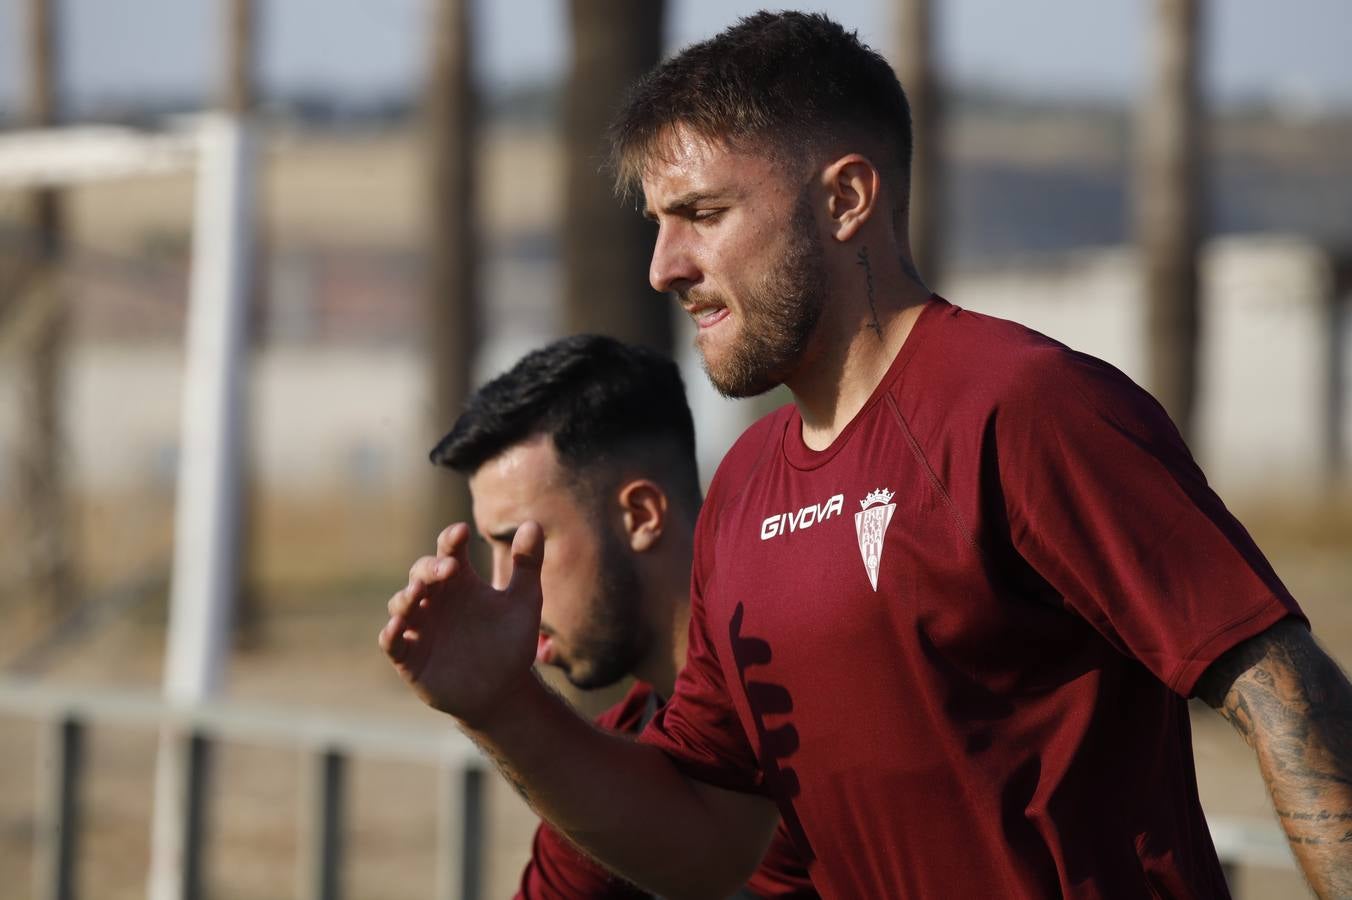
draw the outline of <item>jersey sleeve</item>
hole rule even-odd
[[[685,775],[714,786],[746,793],[763,792],[762,773],[730,697],[706,612],[705,597],[712,578],[713,524],[719,493],[719,481],[715,479],[697,523],[691,581],[691,610],[686,663],[678,675],[672,699],[660,709],[640,736],[640,740],[662,749]]]
[[[577,849],[551,827],[543,824],[538,827],[532,842],[532,856],[523,874],[516,900],[633,900],[647,900],[652,896],[610,872]]]
[[[1065,601],[1121,651],[1138,660],[1174,691],[1188,697],[1205,668],[1228,649],[1288,616],[1305,617],[1249,535],[1210,488],[1167,414],[1154,399],[1109,364],[1058,347],[1041,352],[994,411],[993,447],[1012,542],[1020,554]]]

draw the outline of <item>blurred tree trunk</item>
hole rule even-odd
[[[461,412],[469,391],[480,327],[477,294],[477,199],[475,190],[477,115],[471,51],[471,0],[435,0],[432,28],[432,55],[426,107],[427,144],[431,206],[428,238],[427,351],[432,373],[432,420],[421,452],[426,452]],[[463,478],[448,478],[428,465],[427,553],[438,531],[451,522],[470,519],[469,494]]]
[[[565,218],[562,229],[565,286],[566,329],[571,333],[585,332],[604,333],[671,353],[673,340],[671,303],[648,287],[648,273],[654,234],[632,209],[616,201],[612,191],[612,178],[605,169],[607,127],[629,85],[660,61],[665,3],[660,0],[571,0],[572,64],[565,97],[564,136],[566,159]]]
[[[1197,388],[1197,346],[1199,334],[1199,291],[1198,258],[1202,198],[1201,145],[1201,107],[1198,72],[1201,0],[1154,0],[1152,26],[1152,86],[1139,115],[1137,241],[1142,256],[1149,386],[1187,438],[1191,436]]]
[[[222,99],[222,110],[237,117],[253,113],[255,105],[256,14],[255,0],[226,0],[225,16],[226,50],[224,87]]]
[[[257,108],[256,74],[257,70],[257,0],[224,0],[221,10],[224,42],[224,65],[220,107],[221,111],[238,119],[247,127]],[[233,622],[236,644],[243,647],[257,646],[262,640],[259,601],[248,576],[258,549],[248,537],[257,533],[256,522],[261,490],[252,449],[252,419],[246,409],[240,452],[241,507],[235,520],[241,533],[235,535],[235,546],[240,548],[239,569],[239,589],[236,593]],[[254,221],[246,231],[253,236],[253,244],[245,251],[253,261],[250,267],[251,278],[246,301],[249,305],[246,343],[243,352],[250,358],[257,346],[266,320],[264,290],[268,260],[264,253],[266,244],[259,221]],[[261,152],[256,177],[261,183],[267,156]],[[257,204],[250,204],[255,216],[261,220]],[[257,192],[261,185],[255,184],[251,189]],[[246,365],[245,372],[252,371],[252,366]]]
[[[898,73],[910,104],[914,142],[910,187],[909,235],[914,262],[925,282],[935,288],[943,273],[944,188],[942,93],[932,52],[935,42],[932,4],[927,0],[899,0],[897,9],[899,22],[899,56]]]
[[[64,253],[63,199],[55,188],[34,189],[25,199],[27,228],[19,292],[7,302],[5,321],[18,356],[20,427],[15,455],[21,554],[26,576],[22,591],[39,622],[56,620],[73,605],[75,591],[65,465],[67,449],[63,432],[63,383],[67,368],[70,310],[61,269]],[[28,0],[26,37],[28,56],[27,126],[37,128],[57,125],[58,24],[54,0]]]

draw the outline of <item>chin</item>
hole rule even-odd
[[[743,399],[761,395],[781,384],[782,380],[769,373],[761,371],[739,371],[735,365],[713,365],[706,356],[703,361],[704,370],[712,385],[722,396],[732,399]]]

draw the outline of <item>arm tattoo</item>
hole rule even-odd
[[[881,326],[877,314],[875,302],[874,289],[871,267],[867,245],[858,251],[856,264],[863,268],[866,282],[867,297],[871,315],[871,321],[868,326],[874,331],[879,340],[883,338]]]
[[[1352,896],[1352,765],[1352,685],[1314,641],[1302,624],[1286,619],[1256,637],[1237,646],[1213,662],[1197,685],[1197,694],[1221,713],[1256,751],[1263,776],[1281,824],[1314,889],[1322,896]]]

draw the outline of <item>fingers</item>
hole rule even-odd
[[[541,527],[535,521],[526,521],[521,524],[517,530],[512,543],[512,571],[508,586],[509,593],[520,588],[530,587],[539,592],[539,575],[544,553],[544,537]]]
[[[409,588],[413,587],[415,582],[420,582],[425,585],[443,581],[451,577],[463,562],[457,559],[443,556],[425,556],[418,559],[409,570]]]
[[[457,522],[446,528],[438,535],[436,546],[436,556],[453,556],[461,559],[463,565],[466,561],[464,557],[470,534],[470,527],[465,522]]]
[[[459,570],[460,562],[453,558],[426,556],[416,561],[409,571],[409,580],[407,586],[393,595],[387,602],[387,612],[391,619],[416,617],[418,609],[429,608],[432,586],[443,584]]]
[[[378,634],[378,644],[383,652],[392,660],[397,662],[402,660],[407,647],[402,635],[407,624],[402,617],[392,616]]]
[[[418,603],[426,596],[426,586],[421,579],[411,579],[407,586],[394,594],[387,603],[387,612],[390,617],[407,617]]]

